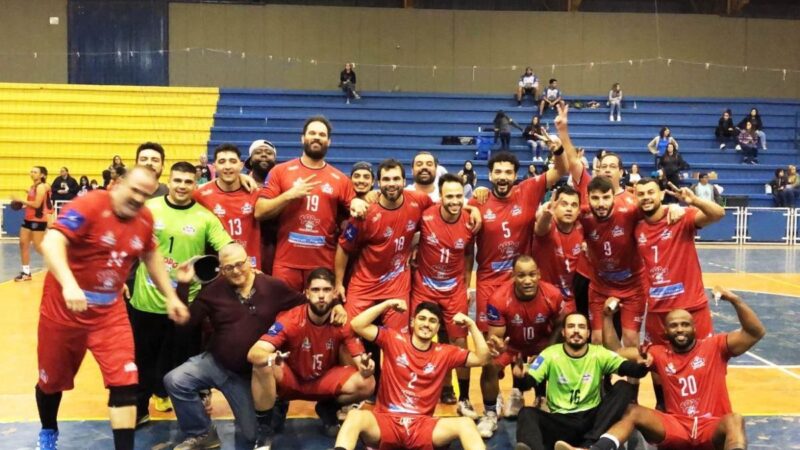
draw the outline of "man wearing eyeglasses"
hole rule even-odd
[[[295,291],[279,280],[254,270],[249,262],[248,254],[242,244],[234,243],[223,247],[219,254],[221,277],[204,287],[190,306],[192,317],[190,325],[197,326],[208,316],[215,331],[205,352],[193,357],[164,377],[164,384],[173,404],[180,428],[187,435],[186,440],[175,448],[181,450],[200,448],[214,448],[219,445],[219,438],[200,396],[200,390],[215,388],[227,399],[244,438],[251,442],[256,439],[257,425],[263,418],[257,416],[251,392],[252,367],[247,358],[248,351],[271,326],[280,312],[307,302],[305,295]],[[177,279],[182,285],[189,282],[195,274],[190,264],[184,264],[178,267]],[[340,324],[342,317],[334,314]]]

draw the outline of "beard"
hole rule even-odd
[[[258,180],[266,180],[268,174],[275,165],[275,162],[267,160],[268,161],[261,161],[251,166],[251,171],[254,177]]]
[[[326,305],[321,307],[315,302],[309,304],[311,310],[315,315],[320,316],[324,316],[328,314],[334,306],[332,302]]]
[[[429,185],[433,184],[435,180],[435,176],[428,171],[427,169],[423,169],[418,172],[414,177],[414,182],[420,185]],[[428,177],[423,178],[425,174]]]
[[[583,348],[584,348],[587,343],[587,340],[585,340],[580,343],[575,343],[568,339],[565,343],[569,347],[574,350],[579,350]]]
[[[686,334],[686,339],[685,343],[681,343],[676,340],[676,336],[667,336],[667,338],[673,347],[677,350],[681,352],[685,351],[691,348],[695,343],[695,334]]]
[[[327,143],[322,143],[320,140],[312,139],[304,143],[304,154],[310,158],[318,161],[324,159],[327,153],[328,147]],[[318,143],[320,147],[317,151],[311,147],[313,143]]]

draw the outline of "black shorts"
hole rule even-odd
[[[536,92],[536,88],[532,87],[523,87],[523,93],[527,95],[535,95]]]
[[[46,231],[47,226],[47,222],[40,222],[34,221],[24,220],[21,227],[28,229],[35,232],[40,231]]]

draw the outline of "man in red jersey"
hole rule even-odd
[[[305,293],[309,303],[282,312],[270,329],[249,351],[248,360],[254,365],[252,387],[256,410],[268,410],[272,408],[278,395],[283,401],[298,400],[316,401],[316,412],[322,420],[325,433],[331,437],[335,437],[339,429],[336,413],[340,404],[348,404],[364,400],[373,393],[375,382],[373,377],[374,363],[366,353],[360,341],[352,332],[349,326],[335,326],[330,323],[331,312],[337,300],[334,288],[334,273],[326,268],[317,268],[310,272]],[[339,364],[342,350],[353,363],[348,365]],[[279,364],[284,358],[288,364]]]
[[[319,266],[333,268],[336,245],[337,217],[353,206],[353,213],[359,215],[366,209],[366,203],[357,200],[353,202],[355,195],[352,183],[347,175],[327,163],[325,159],[331,140],[332,126],[324,116],[314,116],[305,121],[301,141],[303,145],[303,154],[298,158],[278,165],[272,169],[256,206],[255,217],[261,220],[279,217],[279,224],[273,275],[299,291],[303,289],[304,281],[310,270]]]
[[[423,212],[416,258],[417,267],[413,274],[412,293],[412,310],[418,304],[427,301],[439,304],[444,314],[446,336],[449,342],[462,348],[466,348],[466,330],[454,324],[452,320],[457,313],[468,314],[467,287],[471,281],[474,247],[473,234],[469,226],[469,216],[464,210],[464,188],[459,176],[452,174],[445,174],[440,177],[436,192],[441,196],[441,204],[435,204]],[[478,418],[469,400],[470,371],[464,368],[457,369],[459,388],[458,408],[459,414],[472,418]],[[443,391],[443,403],[455,403],[455,395],[451,384],[446,381]]]
[[[547,207],[543,208],[534,228],[534,233],[531,253],[536,261],[541,273],[542,280],[559,287],[564,297],[574,301],[573,282],[577,265],[582,253],[583,233],[582,225],[577,222],[580,212],[581,197],[577,191],[569,186],[564,186],[555,191]]]
[[[259,187],[263,187],[271,170],[275,167],[277,155],[277,150],[271,142],[263,139],[259,139],[252,142],[249,148],[249,156],[244,163],[244,168],[249,170],[249,174],[258,185]],[[274,260],[277,237],[278,223],[277,219],[271,220],[264,220],[260,222],[261,250],[261,271],[269,275],[272,275],[272,268]]]
[[[696,230],[721,220],[725,214],[724,208],[714,202],[697,197],[691,189],[686,188],[678,189],[674,187],[665,193],[680,199],[689,206],[681,220],[670,224],[667,220],[668,207],[662,204],[664,193],[655,179],[641,179],[635,186],[639,207],[645,217],[635,226],[635,236],[639,254],[643,260],[648,282],[647,297],[646,341],[658,344],[665,344],[663,322],[668,312],[679,308],[689,311],[692,315],[697,334],[701,339],[710,336],[713,332],[711,315],[702,280],[702,274],[695,244]]]
[[[73,389],[73,379],[88,348],[100,366],[106,386],[109,390],[109,411],[116,449],[133,450],[136,411],[136,389],[138,374],[135,362],[133,337],[124,302],[121,298],[125,279],[134,261],[141,258],[157,288],[165,296],[168,316],[180,324],[188,319],[188,309],[177,297],[163,268],[163,258],[157,251],[153,236],[153,220],[150,211],[143,207],[145,201],[159,185],[151,169],[138,166],[128,172],[123,181],[111,191],[94,191],[69,203],[45,238],[41,247],[49,270],[44,283],[38,333],[39,380],[36,387],[36,398],[42,426],[39,437],[39,448],[55,448],[58,435],[57,417],[62,391]]]
[[[207,183],[195,191],[193,195],[195,200],[216,215],[233,240],[246,248],[251,265],[256,268],[261,268],[261,241],[260,226],[254,215],[255,206],[259,195],[258,191],[248,192],[242,184],[241,172],[243,165],[238,147],[232,144],[222,144],[214,149],[214,165],[216,172],[216,178],[211,182]]]
[[[359,252],[347,290],[348,297],[345,307],[350,317],[357,315],[376,303],[387,299],[398,298],[408,301],[411,293],[411,275],[408,264],[414,235],[418,230],[423,212],[433,204],[426,193],[404,190],[405,178],[403,165],[398,161],[390,159],[382,162],[378,169],[379,188],[381,193],[377,202],[370,205],[364,219],[351,219],[339,239],[335,262],[336,285],[338,293],[345,294],[343,279],[350,255]],[[389,309],[383,320],[384,325],[399,332],[408,328],[408,312]]]
[[[725,380],[729,360],[748,351],[766,334],[766,330],[756,314],[740,297],[720,287],[714,287],[720,298],[730,303],[735,310],[742,328],[735,331],[698,339],[692,315],[687,310],[677,309],[667,314],[664,324],[668,343],[653,345],[647,350],[653,361],[651,369],[662,378],[666,402],[666,413],[633,404],[624,417],[589,448],[595,450],[614,450],[627,440],[634,429],[638,429],[650,443],[657,445],[660,450],[744,450],[747,446],[743,416],[732,411]],[[604,332],[604,343],[611,348],[620,346],[608,318],[603,329],[609,329],[608,337]],[[556,450],[573,450],[572,446],[556,444]]]
[[[407,308],[405,300],[394,299],[372,306],[351,321],[352,330],[365,339],[377,343],[384,352],[383,380],[380,384],[376,406],[373,411],[351,410],[342,426],[335,444],[335,450],[354,450],[360,438],[366,444],[384,450],[431,450],[447,446],[457,438],[465,450],[483,450],[485,446],[477,431],[474,421],[465,417],[436,419],[433,415],[445,378],[453,368],[482,366],[489,361],[489,349],[477,325],[466,315],[459,313],[452,319],[460,326],[467,326],[473,342],[474,352],[451,345],[432,342],[442,323],[442,312],[438,305],[428,302],[421,303],[415,309],[411,325],[412,333],[407,336],[389,328],[372,325],[374,321],[391,309],[402,312]]]
[[[638,207],[627,197],[614,195],[612,182],[606,177],[595,177],[588,185],[589,206],[583,209],[579,220],[584,230],[584,235],[587,248],[587,258],[591,268],[591,283],[589,289],[589,308],[593,342],[600,343],[602,339],[602,309],[608,296],[620,299],[620,314],[623,344],[627,347],[636,347],[639,343],[639,334],[645,310],[645,296],[643,284],[643,266],[632,237],[634,228],[639,218]]]
[[[499,376],[507,366],[519,359],[526,361],[549,345],[553,344],[559,335],[560,325],[566,315],[574,311],[574,303],[567,300],[556,286],[541,280],[539,268],[531,256],[522,254],[513,260],[512,280],[500,287],[490,298],[487,313],[489,321],[489,339],[501,345],[495,347],[496,357],[483,369],[481,377],[481,391],[485,401],[495,400],[500,393],[499,384]],[[515,377],[508,407],[505,412],[507,417],[516,417],[523,406],[522,390]],[[493,411],[486,411],[478,424],[478,429],[482,437],[487,438],[491,437],[497,427],[497,414]]]

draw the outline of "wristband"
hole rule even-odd
[[[554,156],[559,156],[564,153],[564,147],[562,146],[558,149],[552,152]]]

